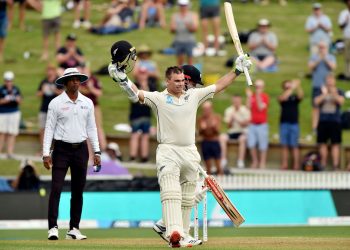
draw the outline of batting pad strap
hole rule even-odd
[[[166,174],[161,176],[159,181],[160,189],[161,202],[168,200],[176,200],[181,201],[181,189],[178,176],[170,174]]]
[[[186,182],[182,184],[181,183],[182,195],[182,207],[188,207],[192,208],[194,206],[195,200],[195,191],[197,183],[195,182]]]

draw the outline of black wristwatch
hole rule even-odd
[[[93,154],[98,155],[100,156],[101,155],[101,151],[98,151]]]

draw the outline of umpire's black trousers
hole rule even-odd
[[[57,226],[57,222],[60,198],[64,181],[68,169],[70,166],[71,178],[71,186],[70,219],[70,228],[76,227],[78,230],[81,217],[83,202],[83,190],[85,186],[89,154],[86,141],[72,144],[56,140],[54,142],[54,149],[52,155],[52,161],[53,165],[52,172],[52,176],[51,191],[49,199],[48,219],[49,229],[53,227]]]

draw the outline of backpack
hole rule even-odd
[[[319,153],[315,151],[310,151],[312,152],[308,152],[304,157],[302,163],[302,167],[301,169],[305,171],[322,171],[323,169],[321,165],[321,158]]]

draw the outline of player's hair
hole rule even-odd
[[[165,72],[165,77],[168,79],[170,79],[172,74],[179,74],[183,73],[183,72],[182,68],[181,68],[177,66],[170,66],[172,67],[168,67]]]

